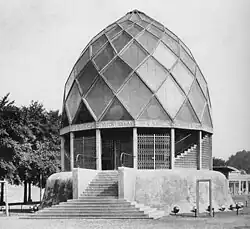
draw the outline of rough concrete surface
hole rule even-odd
[[[182,169],[178,170],[164,170],[146,171],[136,170],[135,197],[135,201],[153,207],[155,207],[160,210],[164,210],[167,214],[171,212],[173,206],[178,205],[180,208],[180,212],[190,212],[192,208],[196,205],[196,183],[197,179],[212,179],[212,204],[216,211],[223,205],[228,206],[233,203],[232,198],[228,191],[228,185],[225,176],[218,172],[206,170],[195,170]],[[200,197],[199,201],[200,211],[203,213],[209,204],[209,192],[208,183],[200,183]]]
[[[67,199],[72,199],[73,194],[72,189],[72,172],[59,172],[61,173],[56,173],[51,175],[48,179],[46,183],[46,185],[43,197],[41,206],[42,208],[47,207],[49,207],[58,203],[67,201]]]

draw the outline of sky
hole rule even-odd
[[[45,0],[41,1],[35,0],[12,0],[8,1],[0,0],[0,98],[10,92],[10,97],[18,106],[30,104],[31,100],[42,102],[47,110],[61,110],[64,84],[75,62],[86,45],[96,34],[131,10],[138,9],[160,22],[173,32],[188,46],[201,69],[208,83],[212,105],[214,130],[213,141],[213,156],[226,159],[231,155],[243,149],[250,150],[250,35],[250,0],[174,0],[128,0],[124,1],[110,0],[93,0],[89,1],[81,0]]]

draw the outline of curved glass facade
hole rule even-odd
[[[91,40],[84,50],[73,68],[71,73],[65,85],[63,108],[63,114],[64,125],[71,124],[78,124],[90,122],[125,120],[158,120],[176,124],[180,127],[185,124],[192,124],[204,127],[212,128],[211,107],[207,83],[202,73],[190,51],[178,37],[158,22],[149,17],[143,13],[136,10],[129,13],[106,28]]]

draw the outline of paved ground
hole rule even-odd
[[[146,229],[150,229],[157,228],[161,229],[174,228],[179,228],[183,229],[192,228],[213,229],[226,228],[243,229],[250,228],[250,207],[244,212],[237,216],[235,212],[231,212],[220,214],[216,213],[214,218],[207,217],[197,218],[192,217],[172,216],[165,217],[161,219],[157,220],[82,220],[78,219],[58,220],[37,220],[21,219],[18,217],[23,215],[23,213],[11,213],[11,217],[6,217],[0,212],[0,229],[60,229],[76,229],[80,228],[97,229],[108,229],[112,228],[127,229],[131,228]]]

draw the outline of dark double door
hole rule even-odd
[[[132,137],[132,133],[126,132],[122,132],[114,131],[113,133],[111,132],[104,134],[102,138],[102,170],[117,170],[121,165],[121,155],[123,152],[132,156],[125,155],[124,162],[125,160],[125,166],[128,167],[132,167],[133,165],[133,156],[132,158],[133,152]]]

